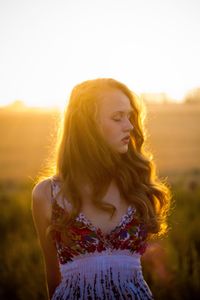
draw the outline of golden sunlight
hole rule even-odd
[[[63,108],[67,103],[70,91],[75,84],[87,79],[101,77],[112,77],[125,83],[134,91],[139,94],[144,93],[151,93],[155,94],[166,93],[171,101],[181,102],[188,90],[199,86],[200,55],[200,42],[197,38],[200,26],[197,3],[193,1],[188,1],[174,5],[174,1],[167,1],[163,3],[159,1],[137,1],[127,0],[125,5],[123,0],[116,1],[93,1],[85,0],[84,3],[75,1],[59,1],[52,5],[46,0],[44,1],[26,2],[18,1],[18,5],[14,4],[12,8],[5,2],[0,13],[1,36],[2,40],[0,62],[1,66],[0,79],[1,84],[0,97],[0,106],[7,105],[19,99],[28,106],[51,107]],[[170,23],[167,15],[170,11]]]

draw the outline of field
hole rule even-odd
[[[1,138],[0,149],[0,179],[27,180],[34,178],[36,174],[44,164],[46,159],[51,156],[56,140],[56,132],[60,117],[59,113],[54,111],[32,111],[20,112],[0,110],[0,134]],[[199,168],[200,164],[200,128],[199,124],[200,112],[200,105],[178,104],[166,104],[162,105],[156,104],[152,104],[147,107],[146,127],[149,146],[153,153],[160,172],[165,175],[170,177],[175,175],[182,174],[189,170]]]
[[[200,237],[199,233],[200,223],[199,213],[200,205],[200,105],[194,104],[152,104],[147,106],[147,117],[146,122],[148,145],[152,152],[157,165],[158,175],[167,178],[172,188],[174,203],[169,219],[170,231],[164,239],[152,242],[142,260],[145,278],[157,299],[165,300],[198,299],[200,294]],[[53,157],[53,153],[60,116],[58,112],[52,111],[10,111],[4,109],[0,111],[0,206],[1,211],[0,226],[1,241],[0,248],[0,264],[1,268],[0,279],[0,299],[45,300],[46,296],[42,257],[32,221],[30,208],[31,194],[35,179],[39,172],[45,167],[47,160]]]

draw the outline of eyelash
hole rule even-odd
[[[112,119],[117,122],[118,122],[122,120],[122,118],[118,119]],[[131,117],[132,116],[129,116],[129,122]]]
[[[116,122],[122,121],[121,120],[121,119],[112,119]]]

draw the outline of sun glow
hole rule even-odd
[[[1,3],[0,18],[0,29],[2,39],[0,61],[1,65],[0,78],[1,85],[0,94],[0,105],[5,105],[19,99],[29,106],[52,107],[62,108],[66,105],[71,90],[74,85],[84,80],[100,77],[112,77],[125,83],[138,94],[145,92],[156,93],[166,93],[175,101],[181,101],[188,90],[200,85],[199,81],[200,59],[199,55],[200,47],[200,41],[197,37],[200,29],[197,2],[193,0],[175,3],[171,0],[164,2],[154,0],[149,2],[143,0],[139,1],[129,0],[125,1],[119,0],[86,1],[74,0],[53,2],[49,1],[19,1],[13,3],[12,8],[7,2]]]

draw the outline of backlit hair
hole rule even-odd
[[[107,204],[103,204],[101,200],[113,178],[117,184],[120,193],[128,202],[136,207],[139,218],[146,224],[149,232],[149,236],[161,235],[167,231],[167,216],[169,211],[171,196],[170,189],[166,181],[158,178],[156,174],[156,167],[151,152],[145,148],[146,144],[146,133],[144,124],[145,116],[145,107],[141,99],[124,84],[111,78],[99,78],[97,79],[84,81],[73,88],[65,113],[62,132],[60,140],[58,144],[56,171],[55,177],[59,179],[61,188],[60,193],[65,204],[64,198],[68,199],[72,205],[72,211],[65,214],[63,218],[59,219],[57,223],[50,226],[49,231],[55,229],[62,232],[66,229],[66,224],[69,224],[71,220],[77,216],[81,209],[81,191],[85,183],[89,184],[92,190],[92,201],[95,206],[106,211],[110,212],[111,218],[116,209],[113,205]],[[131,137],[127,153],[118,153],[111,148],[102,135],[98,121],[98,106],[101,100],[101,91],[120,90],[129,98],[133,111],[130,119],[133,127],[130,133]]]

